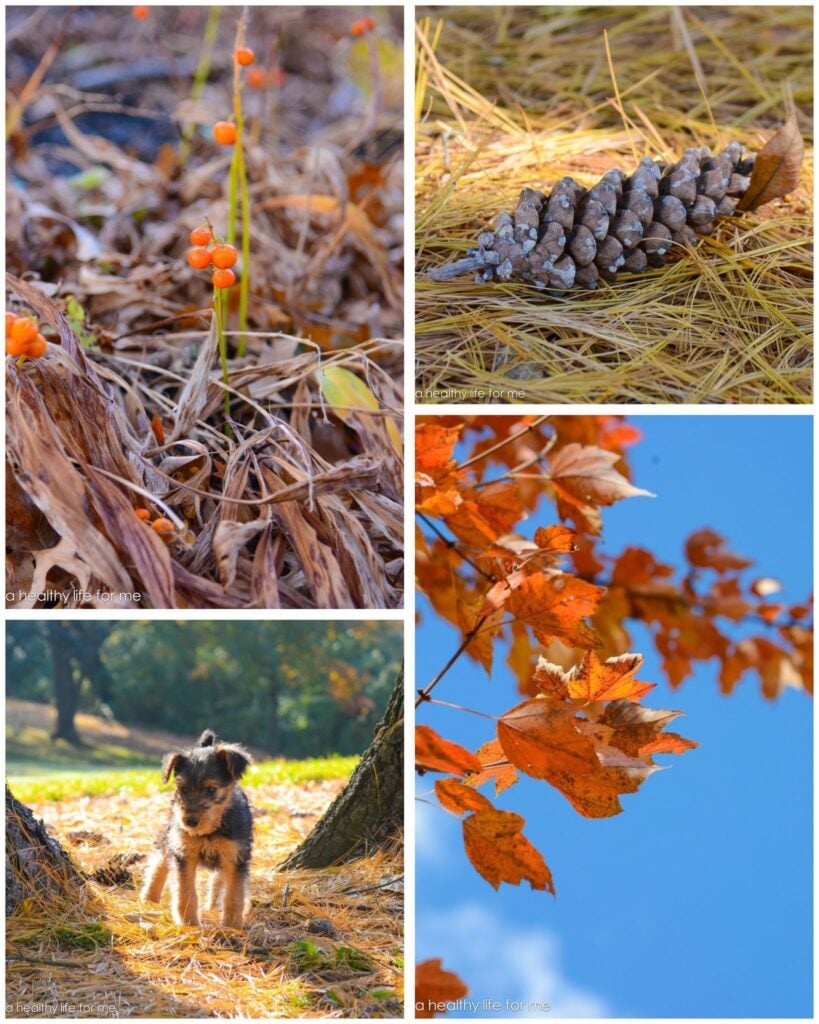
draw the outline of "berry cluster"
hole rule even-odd
[[[163,517],[159,517],[151,521],[151,514],[149,510],[141,507],[135,510],[136,517],[147,524],[167,543],[171,541],[175,535],[176,531],[174,524],[168,519]]]
[[[36,320],[30,316],[19,316],[11,311],[6,311],[6,354],[15,357],[22,356],[32,359],[40,357],[45,354],[47,347],[46,340],[39,331]]]
[[[232,269],[238,260],[238,254],[235,247],[215,239],[210,226],[204,225],[192,230],[188,238],[194,247],[188,252],[187,263],[196,270],[207,270],[211,265],[215,268],[212,275],[212,282],[215,288],[222,289],[230,287],[235,283],[236,277]]]
[[[375,29],[375,22],[372,18],[367,16],[356,20],[350,25],[350,34],[354,37],[359,38],[364,36],[371,32]]]
[[[246,81],[248,86],[253,89],[260,90],[270,86],[279,88],[283,85],[286,78],[286,74],[284,70],[278,67],[274,67],[267,69],[259,67],[254,67],[249,70],[247,74]]]

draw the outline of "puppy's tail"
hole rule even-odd
[[[212,730],[206,729],[201,735],[197,743],[197,747],[207,747],[214,746],[216,742],[216,735]]]

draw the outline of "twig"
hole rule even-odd
[[[550,418],[547,414],[538,417],[530,424],[521,430],[498,442],[489,448],[482,451],[471,458],[460,464],[458,468],[462,470],[484,459],[524,436],[529,432],[534,431]]]
[[[444,666],[430,683],[423,689],[418,689],[418,697],[415,704],[416,709],[423,703],[429,701],[429,695],[431,692],[458,659],[478,633],[479,629],[478,622],[466,635],[464,639],[460,645]],[[482,618],[479,622],[483,622]]]

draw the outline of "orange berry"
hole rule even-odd
[[[6,333],[8,334],[17,318],[17,316],[14,312],[6,311]]]
[[[255,89],[262,89],[267,85],[268,77],[264,69],[257,67],[249,69],[246,80],[249,87]]]
[[[147,6],[134,6],[132,9],[132,16],[137,20],[144,20],[148,18],[150,13],[150,8]]]
[[[135,513],[136,517],[143,521],[147,522],[151,520],[150,519],[151,514],[148,509],[142,508],[136,508]]]
[[[215,288],[221,289],[228,288],[235,283],[236,277],[233,271],[229,269],[218,269],[213,273],[212,282]]]
[[[152,529],[164,540],[169,540],[175,535],[175,528],[173,523],[166,518],[159,517],[150,524]]]
[[[208,245],[212,239],[211,231],[207,226],[203,225],[192,230],[189,236],[189,240],[192,245],[203,247]]]
[[[27,354],[30,342],[20,342],[15,340],[9,336],[6,341],[6,354],[15,357]]]
[[[220,121],[214,124],[213,135],[216,142],[221,145],[231,145],[235,143],[236,139],[236,127],[233,123],[225,121]]]
[[[375,21],[370,17],[363,17],[352,23],[350,30],[351,35],[355,37],[361,37],[372,31],[375,27]]]
[[[235,52],[235,58],[238,64],[242,66],[248,66],[253,63],[255,56],[254,51],[247,47],[239,47]]]
[[[37,325],[31,317],[21,317],[16,319],[11,328],[10,335],[13,340],[27,345],[33,341],[37,337],[38,333]]]
[[[234,246],[228,244],[216,245],[211,252],[212,261],[214,266],[219,269],[225,269],[232,268],[236,263],[238,259],[238,253]]]
[[[28,347],[25,354],[28,358],[38,358],[44,355],[47,349],[47,343],[44,337],[38,333],[33,341],[29,343]]]
[[[203,248],[192,248],[187,255],[187,261],[189,265],[195,269],[202,270],[206,269],[211,264],[211,252]]]

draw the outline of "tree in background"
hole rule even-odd
[[[655,769],[654,754],[683,754],[697,744],[666,728],[681,712],[658,709],[645,702],[655,685],[637,679],[643,658],[630,650],[629,621],[647,626],[671,687],[678,687],[693,671],[695,662],[718,659],[720,688],[728,695],[746,672],[757,673],[765,698],[775,699],[787,685],[812,693],[812,605],[782,602],[776,579],[744,577],[752,562],[731,552],[722,537],[706,527],[688,537],[684,568],[663,564],[647,549],[633,545],[614,557],[598,552],[603,507],[645,493],[630,482],[625,450],[640,440],[640,433],[617,416],[522,416],[439,417],[417,425],[416,438],[417,580],[435,612],[460,631],[461,642],[417,696],[416,765],[419,773],[442,773],[433,790],[441,807],[462,819],[465,851],[474,869],[496,889],[504,882],[555,893],[552,874],[543,856],[524,836],[524,817],[498,808],[478,788],[493,782],[495,796],[514,785],[521,774],[550,783],[584,817],[601,818],[621,813],[620,795],[634,792]],[[437,686],[461,656],[470,657],[491,675],[496,649],[503,645],[522,700],[487,724],[487,741],[474,752],[440,735],[431,725],[437,704],[480,715],[476,710],[439,700]],[[434,958],[417,967],[416,1015],[430,1017],[444,1004],[468,994],[464,982]],[[542,514],[531,540],[516,532],[523,518],[536,511]],[[543,517],[543,498],[552,504]]]
[[[237,621],[123,622],[71,622],[10,622],[7,627],[8,694],[57,703],[59,737],[75,743],[74,715],[78,709],[99,712],[104,703],[121,723],[163,728],[186,735],[216,724],[221,735],[232,736],[275,755],[304,756],[332,753],[357,753],[366,747],[391,694],[402,655],[402,631],[399,624],[380,622],[241,622]]]

